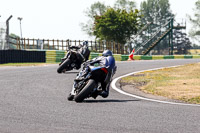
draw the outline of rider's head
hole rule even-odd
[[[111,51],[109,50],[105,50],[102,55],[102,56],[106,57],[109,56],[113,56]]]
[[[84,41],[82,45],[84,47],[88,47],[88,41]]]

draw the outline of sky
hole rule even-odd
[[[10,28],[9,32],[16,34],[20,36],[20,21],[16,18],[21,17],[23,18],[21,22],[22,30],[22,38],[47,39],[57,39],[64,40],[68,39],[73,40],[91,40],[91,38],[84,33],[81,29],[80,23],[87,22],[88,18],[86,17],[84,12],[89,8],[91,4],[98,1],[103,2],[107,5],[112,6],[116,0],[0,0],[0,22],[5,22],[9,17],[10,15],[14,16],[9,20]],[[172,11],[176,16],[177,20],[186,19],[186,14],[193,15],[194,13],[193,9],[195,8],[195,2],[198,0],[169,0],[171,7]],[[135,0],[138,7],[143,0]],[[187,28],[186,32],[188,32],[191,26],[187,21]]]

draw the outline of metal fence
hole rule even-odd
[[[36,39],[22,38],[24,39],[10,37],[9,40],[9,45],[10,49],[31,49],[50,50],[68,50],[68,47],[71,46],[77,46],[83,43],[84,40],[57,40],[51,39],[53,40],[45,39]],[[92,53],[93,52],[102,53],[103,51],[107,49],[111,50],[114,54],[129,54],[128,51],[128,47],[113,41],[88,41],[88,46]]]

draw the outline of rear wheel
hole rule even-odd
[[[95,81],[92,79],[90,79],[84,88],[76,95],[75,94],[74,100],[77,102],[82,102],[87,96],[88,98],[88,96],[95,87],[96,85]]]
[[[58,73],[62,73],[62,72],[64,69],[69,70],[69,65],[71,64],[71,60],[70,59],[66,59],[58,68],[57,71]]]

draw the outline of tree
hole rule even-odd
[[[195,3],[195,7],[194,11],[195,13],[194,14],[194,18],[190,16],[188,16],[190,21],[191,22],[193,26],[191,30],[190,31],[189,35],[193,38],[199,42],[200,42],[200,0],[199,0]]]
[[[187,36],[187,34],[183,32],[183,31],[179,29],[175,29],[173,33],[174,33],[173,38],[173,42],[174,50],[178,51],[174,54],[188,54],[188,49],[192,48],[191,47],[191,43],[190,40]]]
[[[104,5],[106,4],[100,2],[96,2],[90,6],[85,13],[86,15],[89,19],[86,23],[81,23],[82,29],[82,30],[88,34],[89,36],[93,36],[93,28],[95,17],[93,16],[99,16],[103,15],[107,8],[108,7]]]
[[[95,30],[93,30],[95,18],[95,16],[99,16],[103,15],[108,8],[120,9],[126,10],[128,12],[135,9],[136,5],[137,4],[133,1],[125,0],[117,0],[114,5],[114,7],[110,7],[105,5],[105,4],[100,2],[96,2],[89,7],[91,8],[87,8],[87,11],[85,13],[88,18],[89,18],[87,22],[85,23],[81,23],[82,31],[83,31],[90,36],[94,36],[93,31]]]
[[[119,43],[124,44],[128,41],[129,41],[131,36],[136,33],[140,25],[140,23],[139,18],[140,20],[139,11],[136,9],[135,11],[131,10],[132,11],[128,12],[125,10],[110,8],[108,8],[104,14],[100,16],[97,15],[95,18],[94,32],[93,33],[96,37],[97,38],[101,40],[114,41],[118,42]]]
[[[169,0],[148,0],[141,3],[141,9],[140,9],[143,16],[142,21],[142,22],[146,24],[148,22],[152,22],[156,25],[154,26],[159,26],[165,23],[166,23],[166,21],[170,18],[174,17],[174,13],[173,15],[170,9],[170,7]]]
[[[114,9],[123,9],[127,11],[130,11],[136,9],[136,3],[134,1],[124,0],[117,0],[114,5]]]

